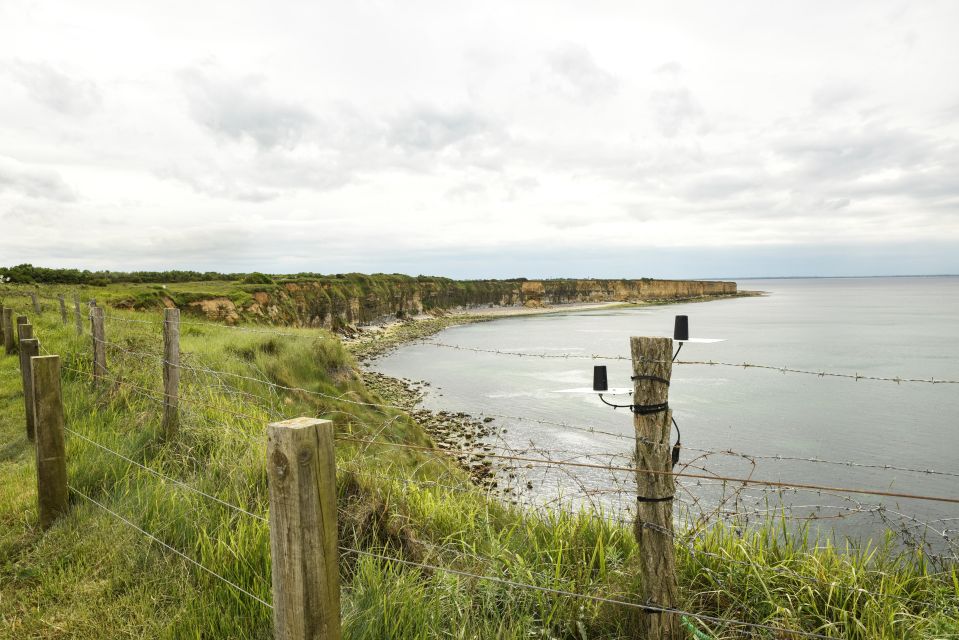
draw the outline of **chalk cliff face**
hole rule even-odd
[[[249,302],[228,309],[221,305],[201,305],[193,307],[214,318],[231,322],[243,316],[292,325],[336,329],[393,318],[494,306],[546,307],[558,304],[593,302],[630,302],[693,299],[706,296],[736,295],[737,289],[735,282],[664,280],[546,280],[456,281],[439,278],[391,278],[378,280],[373,276],[342,283],[327,278],[283,283],[253,291]]]

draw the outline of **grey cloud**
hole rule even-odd
[[[17,193],[33,198],[51,200],[61,202],[72,202],[77,200],[77,195],[75,191],[57,172],[29,166],[11,159],[0,158],[0,193],[7,191]]]
[[[17,60],[9,64],[9,68],[12,74],[27,91],[31,98],[51,109],[66,115],[83,116],[88,115],[99,109],[102,103],[102,96],[96,84],[89,80],[69,76],[45,63],[34,63]]]
[[[487,193],[486,187],[482,184],[475,182],[464,182],[446,191],[445,197],[451,200],[458,201],[468,201],[483,198]]]
[[[661,65],[654,70],[654,73],[672,76],[677,76],[681,74],[683,69],[682,65],[676,61],[671,61]]]
[[[185,169],[178,166],[170,166],[156,172],[159,177],[177,180],[187,185],[198,193],[217,198],[223,198],[247,202],[265,202],[276,198],[280,195],[279,192],[245,184],[236,178],[222,171],[210,171],[204,172],[202,168]]]
[[[388,141],[392,144],[411,151],[438,151],[481,135],[490,128],[490,124],[481,116],[472,110],[464,108],[445,110],[426,105],[419,105],[400,114],[389,123]]]
[[[838,129],[818,130],[814,133],[801,130],[791,132],[773,141],[772,150],[797,166],[796,173],[803,178],[832,183],[853,180],[887,171],[894,172],[908,172],[934,166],[942,156],[945,147],[921,134],[903,129],[893,129],[878,124]]]
[[[827,111],[841,107],[851,102],[864,95],[864,91],[855,83],[848,81],[842,81],[834,80],[821,85],[811,94],[811,101],[814,107],[823,111]]]
[[[547,81],[549,88],[569,98],[588,103],[612,95],[618,90],[619,82],[615,76],[598,65],[588,50],[582,46],[570,44],[554,50],[547,55],[546,66],[549,77]]]
[[[216,68],[209,67],[185,69],[179,74],[189,104],[190,112],[195,121],[217,134],[233,140],[251,139],[262,149],[280,146],[292,147],[298,143],[307,128],[316,121],[311,113],[305,109],[279,100],[269,95],[262,78],[251,76],[237,78],[229,77]]]
[[[685,130],[702,124],[704,120],[704,113],[702,108],[691,92],[685,86],[655,91],[651,94],[650,99],[655,121],[661,133],[665,136],[671,138],[676,136]]]
[[[0,219],[31,227],[49,227],[55,225],[59,218],[57,213],[48,209],[25,205],[11,207],[13,208],[0,214]]]
[[[696,200],[709,200],[723,198],[727,198],[768,185],[763,176],[744,171],[734,172],[716,172],[698,175],[690,180],[684,189],[684,196]]]

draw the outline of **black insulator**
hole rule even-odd
[[[593,387],[594,391],[608,391],[607,367],[604,365],[594,366]]]
[[[672,461],[672,467],[674,468],[679,461],[680,455],[681,444],[677,441],[677,443],[673,445],[671,457]]]
[[[677,315],[675,318],[674,334],[673,339],[678,341],[683,340],[689,340],[689,333],[688,316],[684,315]]]

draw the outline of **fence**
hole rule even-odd
[[[856,496],[887,497],[947,504],[959,504],[959,497],[898,492],[872,487],[849,487],[716,474],[704,465],[710,455],[738,456],[743,459],[798,460],[809,463],[956,477],[959,473],[860,461],[757,455],[737,451],[682,448],[697,455],[677,466],[670,437],[674,422],[667,402],[672,365],[744,366],[779,372],[879,382],[953,384],[959,381],[809,371],[764,365],[674,360],[670,339],[634,338],[631,343],[634,382],[634,438],[606,431],[607,436],[629,441],[634,453],[619,451],[585,455],[571,451],[520,450],[495,441],[483,443],[483,450],[459,454],[468,463],[476,459],[501,463],[504,473],[519,467],[566,473],[578,469],[605,471],[615,483],[601,489],[611,494],[633,495],[632,522],[618,514],[594,514],[602,522],[633,527],[639,551],[641,587],[631,598],[610,597],[535,584],[505,575],[481,573],[345,545],[337,538],[336,443],[428,453],[442,451],[432,446],[335,432],[332,421],[285,415],[281,394],[315,396],[330,401],[392,412],[378,431],[411,410],[411,406],[376,402],[278,383],[263,373],[219,370],[180,350],[181,328],[197,327],[260,334],[283,340],[303,338],[301,333],[181,320],[177,309],[166,310],[162,320],[112,316],[91,302],[89,360],[77,357],[64,362],[36,337],[25,315],[18,317],[16,340],[12,339],[14,308],[3,309],[4,344],[20,353],[27,435],[37,446],[38,507],[41,527],[49,527],[67,510],[70,491],[259,605],[271,609],[277,638],[340,638],[339,565],[341,553],[374,559],[589,603],[620,607],[635,615],[644,637],[679,638],[697,631],[693,620],[735,630],[764,630],[790,637],[830,638],[838,629],[805,630],[686,610],[678,606],[676,550],[700,559],[702,572],[716,572],[708,564],[753,566],[750,559],[703,551],[694,544],[699,535],[724,518],[763,517],[775,511],[761,506],[768,490],[808,491],[840,498],[833,517],[869,513],[888,521],[901,516],[904,536],[933,531],[949,542],[951,530],[943,526],[959,517],[928,523],[879,505],[864,504]],[[65,421],[61,385],[62,371],[77,380],[89,380],[97,392],[107,397],[112,389],[124,389],[162,408],[162,437],[176,440],[183,416],[192,407],[231,413],[241,420],[266,423],[265,455],[269,492],[268,517],[157,470],[70,428]],[[272,566],[272,602],[186,554],[69,482],[65,442],[67,436],[134,466],[183,491],[269,525]],[[684,479],[722,490],[722,496],[711,509],[703,509],[690,532],[675,531],[674,507],[694,508],[699,501]],[[210,396],[183,394],[187,390],[228,393],[257,410],[248,413],[221,406]],[[444,492],[473,490],[440,482],[386,476],[389,482]],[[156,384],[147,385],[124,378],[121,365],[129,362],[157,373]],[[807,584],[842,590],[844,585],[782,567],[784,576]],[[480,350],[515,357],[628,359],[622,356],[583,356]],[[495,414],[490,416],[604,434],[593,427]],[[867,596],[900,599],[906,607],[922,608],[930,604],[894,593],[884,593],[855,589]],[[63,294],[56,297],[63,326],[71,322]],[[73,297],[77,337],[83,335],[79,297]],[[126,327],[124,341],[111,340],[110,323]],[[33,313],[43,313],[42,295],[33,294],[30,301]],[[530,512],[543,505],[515,501]],[[256,387],[259,394],[237,387],[236,381]],[[376,472],[360,467],[350,471],[376,477]],[[456,345],[430,342],[437,347],[465,349]]]

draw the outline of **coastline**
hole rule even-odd
[[[404,408],[430,437],[436,449],[450,455],[467,472],[473,483],[506,501],[515,503],[523,488],[512,486],[516,476],[510,466],[494,463],[484,454],[493,450],[487,440],[499,432],[493,417],[480,419],[463,412],[435,411],[419,407],[429,382],[395,378],[373,370],[368,365],[377,359],[406,344],[429,337],[449,327],[513,317],[610,309],[633,308],[767,295],[760,291],[743,291],[733,295],[709,296],[685,299],[645,301],[640,303],[619,302],[579,303],[541,307],[499,307],[442,315],[425,315],[358,328],[352,335],[342,337],[343,345],[356,357],[364,384],[390,404]]]
[[[767,295],[765,291],[740,291],[734,294],[702,296],[688,298],[662,299],[633,302],[620,302],[572,303],[538,307],[495,307],[466,309],[436,314],[423,314],[405,319],[390,319],[383,322],[356,327],[347,334],[341,335],[341,341],[361,364],[374,360],[405,344],[431,336],[449,327],[506,318],[564,313],[671,305]]]

